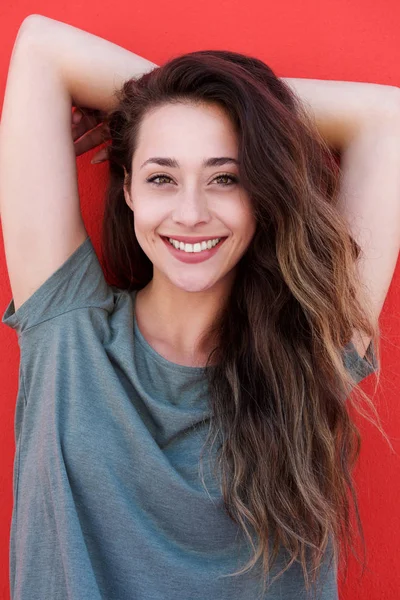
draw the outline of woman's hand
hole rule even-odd
[[[102,144],[106,141],[110,139],[109,131],[103,122],[104,114],[102,111],[84,108],[75,108],[72,114],[72,135],[74,143],[76,157],[79,156],[96,147]],[[107,146],[94,155],[91,164],[107,161],[108,159]]]

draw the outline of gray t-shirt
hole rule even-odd
[[[1,322],[17,331],[21,355],[18,393],[15,412],[15,452],[13,480],[14,500],[10,540],[10,583],[12,600],[256,600],[259,596],[259,570],[233,577],[222,577],[241,568],[251,555],[250,545],[224,510],[218,484],[212,477],[208,453],[204,453],[204,475],[208,492],[203,488],[198,470],[199,455],[208,427],[207,389],[203,369],[173,364],[154,351],[139,332],[134,315],[134,294],[108,285],[89,236],[58,270],[15,312],[12,299]],[[299,600],[305,597],[301,566],[296,563],[269,589],[268,600]],[[373,365],[361,358],[351,344],[344,358],[359,380],[378,367],[372,354]],[[337,600],[336,570],[329,568],[323,583],[322,600]],[[281,569],[287,556],[282,550],[271,577]]]

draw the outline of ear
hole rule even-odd
[[[128,206],[133,210],[132,199],[131,201],[130,193],[128,187],[127,181],[128,177],[127,171],[126,170],[123,166],[125,175],[124,180],[123,189],[125,200]]]

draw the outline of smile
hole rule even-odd
[[[227,238],[227,237],[209,239],[207,240],[202,240],[198,238],[193,244],[186,241],[175,240],[174,238],[169,238],[161,236],[161,238],[172,256],[181,262],[192,264],[199,263],[211,259],[219,250]]]
[[[170,243],[177,249],[189,253],[193,252],[197,253],[205,250],[209,250],[215,246],[220,242],[222,238],[215,238],[211,240],[204,241],[195,243],[194,244],[181,242],[172,238],[168,238]]]

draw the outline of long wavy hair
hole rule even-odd
[[[256,221],[256,232],[248,249],[239,262],[231,293],[206,336],[217,341],[204,371],[209,383],[210,427],[205,444],[219,442],[215,468],[220,470],[222,496],[227,515],[242,528],[254,552],[248,563],[235,576],[251,569],[261,557],[264,594],[268,577],[282,545],[291,558],[267,588],[296,561],[301,563],[307,592],[317,580],[332,538],[334,550],[330,560],[338,567],[341,543],[347,565],[349,547],[358,560],[352,524],[352,507],[363,546],[363,573],[365,568],[365,542],[351,473],[360,452],[361,436],[349,413],[349,403],[387,438],[374,405],[345,368],[343,352],[356,329],[370,335],[377,359],[380,365],[379,328],[369,308],[367,294],[360,281],[357,266],[361,250],[336,206],[341,172],[334,153],[319,134],[314,119],[295,93],[261,60],[231,51],[205,50],[178,56],[136,79],[130,79],[116,92],[117,105],[105,118],[112,139],[108,149],[109,174],[102,233],[102,260],[107,280],[121,289],[142,289],[152,279],[153,265],[136,240],[132,210],[126,205],[123,190],[125,168],[130,186],[132,160],[142,119],[149,110],[171,102],[216,103],[229,114],[238,136],[240,182],[250,197]]]

